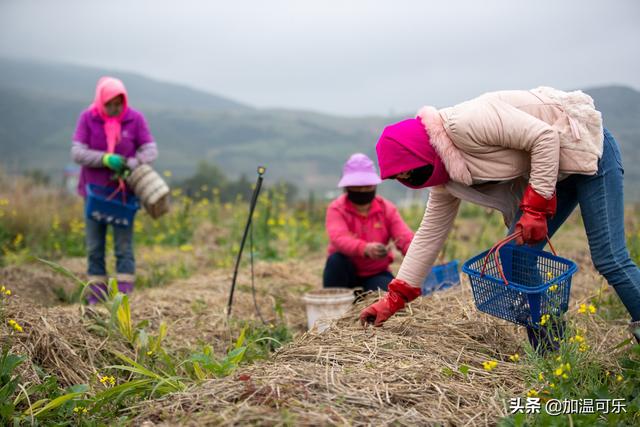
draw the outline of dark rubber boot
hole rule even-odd
[[[97,283],[93,283],[89,285],[89,289],[86,293],[86,297],[88,305],[94,305],[100,302],[104,302],[108,294],[107,285],[103,282],[99,282]]]
[[[564,336],[566,323],[564,319],[550,319],[548,323],[543,326],[527,326],[527,334],[530,344],[539,355],[544,356],[544,355],[558,351],[560,343]]]

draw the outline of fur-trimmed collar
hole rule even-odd
[[[424,106],[419,110],[417,115],[421,120],[424,127],[430,138],[430,142],[442,160],[449,175],[452,180],[468,185],[472,185],[473,180],[460,151],[453,143],[446,133],[441,116],[435,108],[431,106]]]

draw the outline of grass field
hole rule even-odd
[[[523,329],[475,311],[468,281],[464,278],[460,286],[417,300],[379,329],[363,329],[356,321],[358,312],[378,295],[370,295],[324,333],[306,332],[305,306],[300,297],[310,289],[320,288],[326,241],[324,230],[324,203],[287,204],[285,194],[275,187],[262,195],[256,212],[253,239],[255,258],[255,307],[246,255],[241,269],[232,318],[225,315],[232,269],[248,208],[244,200],[221,204],[215,188],[203,188],[192,199],[174,191],[172,212],[157,222],[141,213],[136,220],[135,235],[138,274],[135,292],[129,297],[114,291],[106,303],[96,308],[80,304],[85,283],[83,207],[78,199],[25,181],[3,179],[0,183],[0,284],[4,286],[0,300],[2,355],[0,361],[0,418],[4,425],[540,425],[637,425],[640,417],[640,346],[634,346],[626,329],[627,315],[613,291],[592,267],[579,215],[574,215],[553,240],[560,255],[578,262],[580,269],[574,279],[568,317],[569,325],[559,352],[542,358],[531,351]],[[505,233],[500,215],[464,204],[441,260],[466,259],[490,246]],[[510,413],[509,398],[554,399],[624,399],[625,412],[563,415]],[[636,262],[640,259],[640,211],[630,205],[625,218],[629,247]],[[423,206],[402,209],[402,214],[414,230],[422,217]]]

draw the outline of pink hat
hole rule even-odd
[[[356,153],[351,156],[344,165],[342,177],[337,187],[362,186],[378,185],[382,182],[375,169],[373,161],[363,153]]]
[[[432,175],[423,185],[416,187],[409,184],[403,180],[399,182],[411,188],[421,188],[439,185],[449,181],[449,176],[442,160],[430,142],[430,138],[420,119],[408,119],[386,127],[383,132],[376,146],[377,156],[382,178],[386,179],[411,170],[428,165],[433,165]]]

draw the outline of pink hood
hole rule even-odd
[[[449,181],[449,176],[441,159],[432,145],[428,134],[421,120],[417,118],[402,121],[385,128],[376,146],[378,161],[382,179],[386,179],[403,172],[428,165],[433,165],[433,173],[424,185],[416,187],[400,180],[402,184],[411,188],[424,188],[443,184]]]
[[[121,136],[121,122],[128,109],[128,98],[126,89],[121,80],[111,77],[102,77],[98,81],[94,100],[90,107],[94,114],[99,115],[104,121],[104,129],[107,141],[108,152],[113,153],[116,145],[120,140]],[[119,95],[123,95],[123,108],[120,115],[113,117],[108,116],[105,109],[105,103]]]

